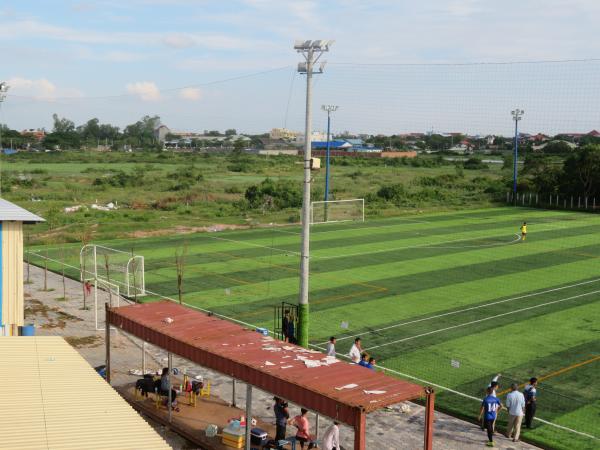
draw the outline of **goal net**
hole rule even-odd
[[[121,293],[127,297],[145,296],[144,257],[127,252],[99,245],[89,244],[82,247],[80,254],[80,272],[82,281],[89,281],[100,280],[119,287]]]
[[[318,201],[311,202],[311,224],[329,223],[351,221],[364,221],[364,199],[348,199],[344,200]]]

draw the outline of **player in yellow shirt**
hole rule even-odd
[[[522,241],[524,241],[526,240],[527,228],[527,223],[525,222],[524,221],[520,229],[521,233],[521,237]]]

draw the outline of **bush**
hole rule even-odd
[[[465,161],[463,165],[464,169],[471,170],[477,170],[488,169],[489,167],[488,165],[482,162],[479,158],[472,157]]]
[[[403,185],[399,183],[397,184],[389,185],[385,185],[380,188],[377,192],[377,196],[386,201],[391,201],[395,203],[399,203],[407,198],[407,193]]]
[[[302,204],[302,194],[297,183],[287,180],[282,180],[274,181],[268,177],[258,185],[254,185],[247,188],[245,192],[245,198],[251,208],[281,209],[292,208],[299,208]]]

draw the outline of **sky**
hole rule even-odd
[[[0,79],[12,86],[0,112],[0,121],[16,129],[51,127],[53,112],[71,119],[79,124],[93,117],[123,127],[146,114],[157,115],[173,130],[235,129],[254,134],[283,126],[299,130],[303,127],[305,78],[294,71],[301,58],[292,48],[295,39],[332,39],[336,41],[327,55],[325,73],[315,76],[314,128],[323,130],[325,121],[319,107],[323,102],[339,104],[332,129],[371,133],[389,133],[415,131],[466,131],[474,133],[511,133],[510,110],[519,107],[526,111],[522,129],[533,132],[586,131],[600,127],[599,98],[600,48],[600,3],[596,0],[502,0],[359,1],[265,0],[143,0],[49,1],[3,0],[0,4]],[[587,60],[583,61],[535,63],[531,61]]]

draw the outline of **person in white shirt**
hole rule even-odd
[[[327,356],[331,356],[335,357],[336,355],[335,347],[336,339],[334,336],[331,336],[329,342],[327,343],[326,352]]]
[[[352,361],[352,362],[357,363],[361,360],[362,349],[361,345],[361,341],[360,337],[356,337],[354,343],[349,352],[349,356]]]
[[[522,421],[525,408],[525,397],[518,389],[518,385],[514,382],[511,386],[511,392],[507,395],[506,406],[509,415],[506,436],[510,439],[512,435],[513,442],[517,442],[519,439]]]
[[[339,435],[339,423],[334,421],[332,425],[328,427],[323,436],[323,450],[340,450]]]

